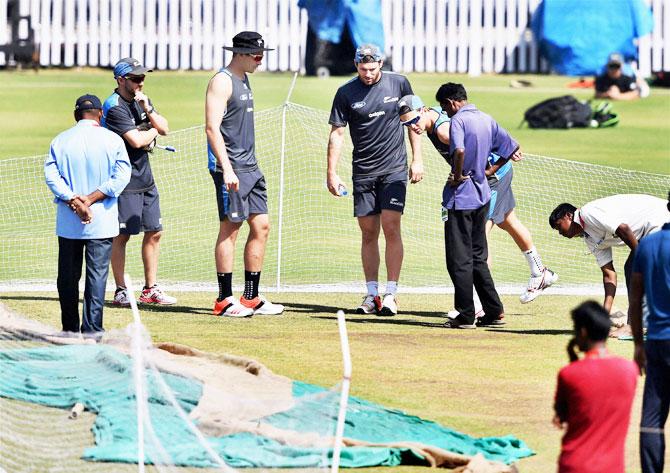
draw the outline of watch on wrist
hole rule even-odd
[[[155,108],[152,106],[147,112],[146,110],[146,114],[149,115],[155,112]]]

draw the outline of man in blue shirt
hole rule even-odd
[[[105,292],[113,238],[119,233],[118,222],[117,198],[129,182],[131,173],[129,159],[122,139],[112,132],[99,126],[103,106],[95,95],[84,95],[77,100],[74,113],[77,125],[61,133],[52,141],[49,154],[44,165],[46,183],[55,196],[57,207],[56,228],[59,244],[58,273],[57,285],[61,310],[62,328],[64,332],[82,332],[86,334],[95,334],[103,331],[103,311]],[[80,329],[78,308],[79,288],[84,251],[86,258],[86,278],[83,309],[83,320]]]
[[[488,115],[480,111],[473,105],[468,103],[466,91],[462,84],[448,83],[440,87],[436,95],[441,107],[451,119],[449,133],[450,151],[453,161],[451,172],[443,191],[443,207],[448,213],[445,225],[445,244],[447,268],[455,288],[455,307],[459,316],[447,322],[447,326],[453,328],[475,328],[475,316],[473,294],[473,283],[482,303],[484,314],[479,320],[479,325],[503,325],[504,309],[496,290],[487,264],[488,252],[486,237],[486,223],[491,195],[486,173],[489,154],[494,153],[501,157],[493,167],[493,173],[518,151],[519,147],[506,130],[501,127]]]
[[[500,157],[492,153],[488,158],[489,164],[486,173],[491,191],[491,197],[486,226],[487,238],[493,228],[494,224],[508,232],[523,254],[530,268],[530,278],[526,288],[519,298],[522,303],[529,303],[539,296],[543,290],[550,286],[558,280],[558,275],[545,266],[534,244],[529,230],[517,217],[515,211],[516,202],[511,184],[513,173],[511,160],[505,160],[505,164],[499,167],[496,164]],[[427,108],[419,96],[409,94],[398,101],[400,122],[419,135],[425,133],[436,149],[451,166],[453,162],[449,149],[449,118],[440,107]],[[480,302],[475,298],[476,313],[483,314]],[[512,160],[517,161],[523,157],[519,151],[512,156]],[[490,267],[492,261],[489,255],[488,263]],[[450,311],[450,315],[459,315]]]
[[[664,469],[665,444],[664,429],[670,406],[670,223],[666,223],[660,230],[640,240],[634,255],[630,296],[630,322],[635,344],[634,358],[642,374],[646,369],[646,374],[640,431],[640,452],[643,473],[661,473]],[[642,299],[644,295],[648,311],[647,326],[647,340],[643,339],[642,320]],[[667,207],[670,212],[670,192]]]

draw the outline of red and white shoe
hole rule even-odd
[[[540,276],[530,278],[526,289],[522,295],[521,293],[520,299],[521,303],[528,303],[540,296],[544,289],[548,288],[553,284],[558,281],[559,278],[557,274],[545,267]]]
[[[375,314],[379,312],[382,307],[382,303],[381,299],[378,295],[374,296],[369,294],[364,297],[364,298],[361,304],[356,309],[356,314]]]
[[[247,317],[251,317],[254,313],[253,309],[248,308],[244,306],[236,299],[232,296],[230,296],[221,300],[216,300],[213,309],[213,315],[218,316],[237,317],[242,318]]]
[[[243,306],[252,310],[253,314],[264,315],[278,315],[284,312],[284,306],[280,304],[275,304],[269,301],[263,295],[258,295],[258,296],[250,300],[243,297],[240,298],[240,304]]]
[[[152,287],[143,289],[139,298],[139,301],[143,303],[149,304],[168,305],[172,305],[176,303],[177,299],[164,293],[160,287],[156,283]]]

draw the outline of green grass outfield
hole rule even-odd
[[[509,323],[504,329],[466,332],[443,330],[441,314],[452,304],[450,295],[400,295],[402,314],[390,320],[351,315],[349,324],[354,368],[352,394],[427,418],[476,436],[513,434],[523,439],[539,454],[520,463],[521,472],[554,472],[561,436],[551,425],[553,391],[557,370],[566,363],[565,346],[569,337],[569,309],[581,301],[580,297],[543,297],[523,307],[514,296],[504,297]],[[328,387],[338,382],[342,371],[335,318],[335,309],[352,307],[359,302],[358,294],[272,294],[273,298],[288,305],[286,315],[273,319],[257,317],[244,321],[209,317],[212,293],[180,293],[178,307],[142,311],[145,322],[156,341],[172,340],[212,352],[225,352],[256,358],[277,373]],[[566,89],[571,78],[552,76],[523,76],[535,85],[527,89],[511,89],[508,84],[516,75],[476,77],[436,74],[409,75],[416,93],[429,103],[438,85],[449,80],[465,83],[472,101],[507,127],[529,153],[670,175],[670,95],[667,90],[653,89],[651,97],[642,101],[614,104],[622,120],[617,128],[599,130],[541,131],[517,128],[525,109],[543,99],[570,93],[588,99],[592,91]],[[72,110],[75,97],[90,92],[105,98],[114,88],[110,70],[0,72],[0,158],[45,155],[52,137],[73,124]],[[211,72],[155,72],[146,81],[146,92],[169,120],[172,131],[203,123],[205,88]],[[60,323],[56,293],[2,293],[0,300],[15,310],[56,326]],[[328,111],[335,90],[346,78],[320,79],[299,78],[291,101]],[[257,111],[283,103],[292,77],[288,74],[256,74],[251,79]],[[639,419],[639,390],[627,446],[627,472],[640,471],[637,456],[637,427]],[[105,313],[105,324],[110,330],[130,323],[130,311],[108,308]],[[43,216],[34,223],[42,234],[21,236],[52,241],[53,218]],[[630,358],[633,344],[615,341],[610,344],[614,352]],[[325,171],[325,139],[322,154],[312,158],[320,173]],[[41,269],[37,277],[55,280],[55,273]],[[616,305],[625,307],[625,297],[619,294]],[[22,193],[16,199],[30,208]]]
[[[442,295],[404,295],[399,297],[402,313],[392,319],[348,314],[348,327],[353,365],[351,394],[433,420],[475,436],[514,435],[525,440],[538,455],[519,461],[520,472],[554,472],[562,434],[551,426],[553,397],[557,371],[567,363],[565,347],[570,337],[569,309],[582,300],[578,297],[542,297],[530,305],[521,305],[516,297],[504,297],[508,322],[504,328],[461,331],[443,329],[442,313],[450,297]],[[277,301],[286,304],[287,312],[280,317],[256,316],[250,319],[229,319],[210,316],[211,294],[177,293],[179,305],[165,308],[141,308],[144,322],[156,342],[174,340],[206,351],[230,353],[260,360],[275,372],[297,379],[325,386],[333,386],[341,377],[341,359],[335,311],[352,306],[359,300],[357,294],[273,294]],[[60,320],[56,294],[5,294],[0,296],[1,302],[42,322],[57,326]],[[627,472],[638,472],[637,443],[642,382],[640,381],[626,448]],[[107,330],[123,327],[132,322],[131,310],[108,307],[104,313]],[[628,358],[632,356],[632,342],[612,340],[609,347],[614,353]],[[385,468],[364,469],[360,472],[409,471],[405,467],[392,470]]]
[[[483,110],[491,114],[518,139],[524,150],[531,153],[670,175],[670,90],[654,88],[650,97],[641,101],[616,103],[615,108],[622,118],[616,128],[599,130],[541,131],[517,128],[526,109],[542,99],[571,93],[583,99],[592,97],[592,89],[570,89],[565,86],[575,78],[556,76],[522,76],[534,85],[525,89],[512,89],[508,85],[515,75],[489,75],[473,78],[463,75],[433,74],[409,74],[414,91],[430,104],[440,83],[452,81],[465,83],[470,100]],[[84,92],[94,93],[104,100],[112,91],[115,84],[110,70],[82,69],[78,70],[49,70],[13,72],[0,72],[3,86],[0,90],[0,158],[46,154],[51,138],[72,124],[72,110],[75,99]],[[144,88],[162,114],[168,118],[171,129],[175,130],[204,123],[204,96],[207,83],[212,74],[208,72],[161,72],[150,73]],[[300,77],[291,101],[320,109],[329,110],[336,90],[347,78],[341,77],[322,79]],[[256,109],[261,110],[281,104],[285,99],[292,78],[291,74],[258,73],[251,76]]]

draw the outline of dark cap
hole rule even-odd
[[[96,109],[97,110],[102,110],[102,105],[99,98],[97,96],[90,94],[85,94],[80,97],[76,100],[75,107],[75,111],[80,111]]]
[[[149,72],[152,72],[152,70],[143,66],[139,61],[133,58],[127,57],[129,58],[124,58],[118,61],[114,67],[114,78],[132,76],[140,76],[144,75]]]
[[[607,66],[619,66],[619,67],[623,65],[623,58],[621,54],[617,53],[613,53],[609,55],[608,59]]]
[[[245,54],[249,54],[258,53],[264,51],[272,51],[273,49],[269,48],[265,48],[264,41],[262,37],[259,33],[251,31],[243,31],[233,37],[233,46],[224,46],[223,49],[231,51],[234,53]]]
[[[363,62],[364,58],[370,56],[373,60],[373,62],[378,62],[383,60],[384,56],[380,49],[376,45],[372,44],[363,44],[356,49],[354,60],[356,64]]]

